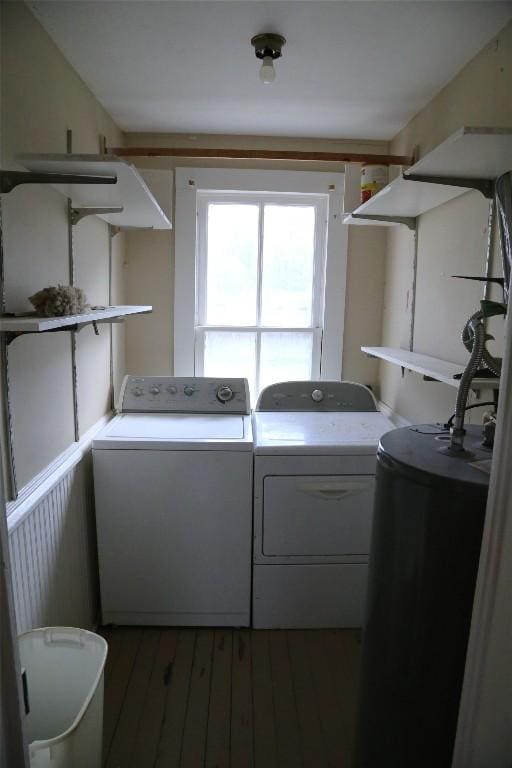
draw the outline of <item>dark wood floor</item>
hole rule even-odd
[[[110,646],[105,676],[104,755],[106,768],[348,768],[350,762],[360,650],[356,631],[348,630],[275,631],[214,629],[118,628],[102,630]]]

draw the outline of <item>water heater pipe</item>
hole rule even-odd
[[[482,318],[473,316],[468,322],[470,334],[472,332],[472,349],[470,359],[463,373],[458,390],[455,411],[455,417],[453,426],[451,429],[451,441],[449,452],[452,455],[462,455],[464,448],[464,438],[465,432],[464,428],[465,408],[471,385],[472,380],[481,363],[485,345],[485,330]]]

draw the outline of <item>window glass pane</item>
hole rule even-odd
[[[258,225],[259,209],[258,205],[240,204],[208,204],[207,266],[206,285],[206,324],[221,325],[254,325],[256,321],[257,271],[258,251]]]
[[[290,206],[269,204],[264,206],[263,265],[262,294],[262,324],[269,326],[310,326],[312,322],[312,296],[314,253],[315,211],[314,206]]]
[[[206,331],[204,343],[204,375],[215,377],[242,377],[248,379],[252,402],[255,403],[256,394],[256,334],[250,332]]]
[[[313,334],[304,332],[268,332],[261,335],[260,371],[260,390],[272,383],[290,380],[306,380],[311,378],[313,342]]]

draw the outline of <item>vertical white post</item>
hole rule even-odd
[[[506,340],[501,381],[497,429],[480,563],[477,582],[456,741],[452,766],[458,768],[510,768],[512,762],[512,499],[512,310],[506,318]]]

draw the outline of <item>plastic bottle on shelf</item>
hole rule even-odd
[[[365,203],[387,185],[388,181],[388,167],[384,165],[370,164],[367,163],[362,165],[361,176],[361,203]]]

